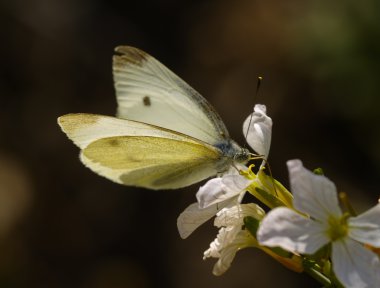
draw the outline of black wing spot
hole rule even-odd
[[[151,106],[151,101],[149,96],[145,96],[143,99],[143,102],[144,106]]]

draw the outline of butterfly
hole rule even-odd
[[[225,125],[213,107],[195,90],[156,59],[139,49],[128,46],[117,46],[113,58],[113,76],[118,106],[117,117],[81,113],[64,115],[58,118],[58,123],[64,133],[81,149],[80,158],[83,164],[98,174],[120,184],[142,187],[153,189],[174,189],[187,186],[226,171],[237,165],[246,163],[250,158],[251,153],[231,139]]]

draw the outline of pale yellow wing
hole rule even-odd
[[[183,187],[194,183],[216,174],[219,167],[223,167],[225,160],[220,150],[204,142],[180,133],[145,123],[112,117],[92,114],[68,114],[58,118],[58,122],[62,129],[75,144],[82,149],[81,156],[82,162],[93,171],[115,182],[127,185],[131,185],[156,189],[162,189]]]
[[[81,159],[84,164],[95,172],[115,182],[126,185],[136,186],[154,189],[173,189],[187,186],[200,181],[217,173],[217,165],[220,160],[221,154],[215,149],[196,143],[159,137],[141,136],[117,136],[100,139],[88,145],[81,153]]]
[[[83,149],[92,142],[103,138],[117,136],[145,136],[160,137],[199,143],[200,141],[189,136],[166,129],[141,122],[129,120],[108,116],[93,114],[81,113],[65,114],[58,118],[58,123],[62,130],[79,148]]]

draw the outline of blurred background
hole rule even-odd
[[[83,112],[114,115],[116,108],[111,69],[111,59],[114,47],[122,44],[136,46],[155,56],[207,98],[221,115],[235,140],[243,144],[242,123],[256,102],[265,103],[274,123],[270,161],[274,177],[288,187],[286,164],[287,159],[300,158],[308,168],[322,167],[326,175],[335,182],[339,190],[347,192],[359,212],[375,205],[379,196],[378,180],[380,173],[380,76],[380,2],[375,0],[300,1],[228,0],[185,1],[163,0],[150,1],[82,0],[0,1],[1,53],[0,82],[0,287],[112,287],[185,287],[302,287],[320,287],[311,278],[288,271],[259,250],[247,249],[239,252],[228,272],[219,277],[212,276],[213,258],[203,262],[202,255],[218,232],[210,221],[185,240],[180,239],[176,226],[176,218],[194,199],[200,183],[182,190],[160,192],[121,186],[98,176],[82,165],[78,159],[78,150],[59,129],[55,118],[69,112]],[[258,75],[265,77],[258,98],[253,100]]]

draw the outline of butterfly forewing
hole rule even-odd
[[[220,143],[229,137],[228,132],[220,117],[209,103],[196,91],[157,60],[146,53],[136,48],[125,46],[120,46],[115,49],[121,55],[115,55],[113,59],[113,72],[118,105],[118,117],[152,124],[189,135],[210,144]]]

